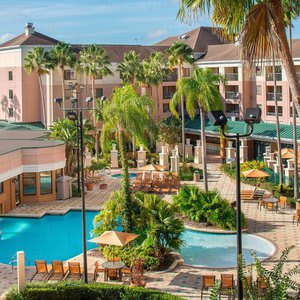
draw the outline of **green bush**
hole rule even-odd
[[[182,298],[169,294],[153,290],[143,288],[123,286],[108,284],[93,283],[88,285],[80,282],[60,282],[62,283],[49,284],[45,283],[37,284],[28,284],[25,289],[25,290],[20,293],[17,292],[16,288],[11,289],[8,293],[6,297],[7,300],[40,300],[44,299],[51,300],[103,300],[145,300],[182,300]]]
[[[81,193],[78,191],[78,187],[76,183],[76,185],[74,184],[72,184],[72,196],[75,197],[81,197]]]
[[[216,226],[226,230],[234,230],[236,227],[236,211],[227,200],[222,199],[217,191],[202,192],[198,187],[183,186],[177,195],[173,196],[174,203],[179,206],[180,210],[184,215],[188,217],[193,221],[205,223],[209,226]],[[246,223],[244,214],[242,214],[242,226],[245,227]]]
[[[108,164],[104,158],[96,160],[92,160],[91,165],[89,167],[89,172],[90,170],[93,174],[96,171],[104,169],[108,166]]]
[[[252,169],[256,169],[263,170],[261,169],[266,168],[266,165],[263,163],[265,162],[253,160],[251,161],[247,161],[241,164],[241,172],[247,171]]]
[[[190,166],[185,163],[180,167],[179,174],[179,176],[181,181],[192,181],[193,179],[194,172],[197,171],[201,174],[200,175],[201,179],[203,176],[203,170],[201,169],[197,169],[192,166]]]

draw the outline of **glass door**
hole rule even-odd
[[[15,195],[16,205],[20,204],[20,178],[21,177],[17,176],[14,178],[15,190]]]

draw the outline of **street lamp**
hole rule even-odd
[[[208,113],[209,118],[214,126],[220,126],[224,137],[229,138],[236,138],[236,220],[237,242],[237,295],[239,300],[243,300],[243,290],[242,281],[240,277],[241,272],[240,268],[239,259],[242,254],[242,239],[241,216],[241,206],[240,191],[241,187],[240,176],[240,138],[250,136],[253,132],[253,127],[254,123],[259,123],[261,120],[261,112],[260,108],[247,108],[245,114],[245,123],[250,126],[250,132],[243,134],[229,134],[225,133],[225,127],[227,123],[227,119],[223,112],[224,111],[212,111]]]

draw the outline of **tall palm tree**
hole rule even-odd
[[[184,77],[183,76],[183,67],[184,63],[194,64],[193,54],[193,50],[190,46],[186,44],[181,41],[176,41],[171,47],[166,50],[168,57],[169,62],[169,66],[172,71],[175,66],[178,66],[178,80],[179,80]],[[181,110],[182,132],[182,146],[183,160],[185,160],[185,120],[184,101],[184,97],[185,96],[181,95],[181,102],[180,100]]]
[[[180,0],[180,5],[178,13],[178,17],[182,20],[196,20],[199,14],[212,11],[211,19],[214,24],[222,29],[227,33],[227,37],[240,37],[241,43],[243,47],[243,58],[252,63],[266,59],[272,59],[272,48],[275,52],[275,57],[280,58],[284,67],[293,97],[293,102],[299,115],[300,115],[300,87],[286,35],[285,26],[285,14],[286,10],[299,4],[299,0],[291,0],[286,6],[286,0],[225,0],[221,1],[215,0]]]
[[[115,89],[111,99],[103,108],[103,114],[102,112],[104,123],[101,133],[101,140],[102,148],[105,149],[105,145],[110,139],[112,133],[114,132],[119,141],[119,149],[121,156],[122,171],[121,182],[121,188],[123,199],[122,225],[124,231],[132,231],[132,199],[126,154],[126,142],[130,139],[134,138],[141,144],[147,145],[146,131],[153,132],[155,127],[155,125],[148,112],[147,108],[152,106],[153,102],[150,98],[143,96],[139,96],[132,85],[126,85]]]
[[[93,101],[93,111],[95,108],[96,99],[95,90],[95,82],[96,78],[102,78],[111,74],[113,74],[109,67],[110,63],[109,57],[104,49],[93,44],[83,48],[80,52],[80,67],[87,77],[91,79],[92,89],[91,89]],[[96,159],[99,155],[99,148],[98,133],[96,129],[95,134],[95,149]],[[93,124],[96,128],[96,115],[94,111],[93,116]]]
[[[64,108],[65,109],[65,80],[64,73],[66,67],[72,68],[75,66],[76,62],[76,55],[72,48],[73,47],[69,44],[63,43],[64,42],[59,42],[50,52],[51,63],[53,69],[57,68],[59,70],[61,77],[62,88],[63,110]],[[63,114],[65,118],[65,110],[64,111],[64,113]]]
[[[179,104],[183,95],[185,98],[186,108],[189,115],[192,120],[195,116],[197,107],[199,107],[200,112],[201,130],[202,154],[202,160],[204,184],[204,189],[206,193],[208,190],[207,166],[206,155],[206,147],[205,124],[205,112],[212,110],[223,110],[223,106],[220,94],[216,86],[217,83],[224,81],[223,77],[219,75],[215,75],[211,69],[201,69],[196,66],[192,78],[183,78],[177,81],[176,91],[170,103],[170,110],[177,118],[179,116],[176,110],[177,105]]]
[[[51,67],[51,63],[49,52],[45,51],[42,47],[35,47],[35,48],[29,51],[24,59],[25,63],[24,67],[28,74],[32,74],[34,71],[38,77],[41,100],[42,112],[42,123],[43,123],[46,128],[47,126],[46,106],[45,102],[43,89],[42,82],[42,75],[47,74],[49,73],[48,69]]]
[[[136,86],[139,79],[142,73],[142,61],[139,54],[138,54],[133,50],[130,51],[126,53],[125,52],[122,62],[119,63],[117,67],[117,71],[119,71],[120,75],[120,77],[125,84],[130,84]]]

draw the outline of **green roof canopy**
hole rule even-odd
[[[24,123],[10,122],[4,121],[0,121],[0,130],[36,130],[41,131],[39,130],[43,130],[46,128],[40,122]]]

